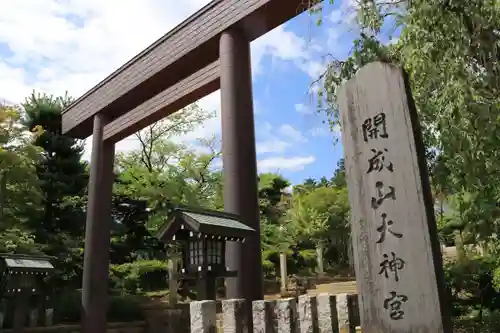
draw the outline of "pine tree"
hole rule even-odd
[[[86,164],[81,160],[84,149],[83,142],[61,134],[61,117],[62,111],[72,100],[67,96],[55,98],[51,96],[33,93],[23,104],[25,115],[26,124],[30,129],[39,126],[43,128],[43,133],[36,139],[35,144],[43,149],[42,160],[37,166],[37,174],[40,181],[43,198],[43,213],[39,216],[33,217],[30,223],[35,235],[36,242],[44,245],[44,253],[58,257],[56,267],[59,271],[58,277],[62,286],[68,283],[79,285],[81,278],[81,272],[82,250],[85,220],[84,200],[88,178],[86,170]]]

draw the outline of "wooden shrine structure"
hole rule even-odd
[[[165,244],[174,243],[178,244],[181,252],[181,272],[176,276],[169,276],[169,279],[182,280],[195,280],[197,285],[197,300],[216,300],[216,279],[223,277],[236,277],[238,272],[225,264],[225,248],[229,242],[243,243],[255,235],[255,230],[240,222],[238,215],[227,213],[201,209],[178,208],[171,213],[167,221],[157,234],[157,238]]]
[[[263,297],[257,181],[250,53],[250,42],[311,7],[317,0],[213,0],[208,4],[132,59],[74,102],[62,114],[62,133],[81,139],[93,136],[87,211],[82,306],[83,333],[105,333],[106,322],[109,255],[110,219],[115,143],[122,139],[217,90],[221,90],[222,141],[224,182],[224,203],[225,211],[239,215],[244,224],[254,229],[256,236],[247,242],[227,244],[226,259],[229,266],[241,273],[227,281],[227,296],[231,298],[245,298],[250,303]]]
[[[82,333],[106,333],[108,286],[110,221],[115,143],[220,88],[221,94],[222,148],[224,183],[224,210],[237,216],[241,222],[256,232],[245,242],[227,242],[225,263],[239,274],[226,280],[227,299],[244,299],[247,317],[251,314],[252,305],[265,306],[257,301],[263,298],[262,271],[250,52],[250,42],[319,2],[314,0],[214,0],[157,41],[69,106],[63,113],[62,133],[82,139],[93,135],[87,211],[82,304]],[[451,333],[451,326],[431,195],[418,119],[411,95],[408,80],[402,69],[383,63],[372,63],[362,69],[339,90],[338,97],[349,195],[357,286],[360,293],[361,325],[364,333],[434,332]],[[192,306],[207,304],[214,315],[213,301]],[[252,321],[248,320],[248,331],[253,331]]]

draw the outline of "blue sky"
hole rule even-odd
[[[111,2],[96,0],[25,0],[8,2],[0,13],[0,98],[13,102],[20,102],[33,90],[59,95],[67,91],[73,96],[79,96],[103,79],[110,73],[209,1],[207,0],[185,0],[181,6],[173,0],[122,0],[119,13]],[[342,149],[338,131],[331,132],[324,116],[315,113],[314,91],[310,91],[310,85],[323,69],[325,64],[324,55],[331,54],[340,59],[345,58],[352,44],[352,6],[350,0],[342,0],[326,7],[322,26],[316,27],[314,18],[305,13],[272,31],[252,43],[253,88],[255,112],[257,156],[260,171],[278,172],[296,184],[307,178],[331,177],[342,154]],[[220,133],[220,118],[215,118],[184,138],[187,143],[196,138]],[[220,115],[219,92],[198,101],[201,107],[215,110]],[[137,140],[131,137],[118,144],[117,149],[124,152],[137,149]],[[87,145],[86,157],[90,156],[91,146]]]
[[[310,59],[301,59],[302,63],[297,64],[294,60],[278,60],[271,55],[264,56],[259,64],[263,70],[258,74],[254,76],[254,100],[256,104],[256,136],[259,143],[259,124],[268,123],[274,128],[278,128],[285,123],[293,127],[302,136],[304,140],[297,140],[290,149],[283,152],[283,157],[291,159],[295,156],[314,157],[311,163],[304,161],[304,167],[296,170],[291,170],[284,168],[274,169],[294,183],[298,183],[307,178],[331,177],[342,154],[342,145],[338,132],[332,132],[327,123],[326,115],[317,113],[315,109],[315,91],[310,89],[314,79],[314,74],[308,73],[302,67],[307,66],[308,62],[322,62],[322,58],[329,53],[340,59],[345,57],[351,48],[353,35],[347,31],[346,26],[335,24],[331,17],[338,14],[340,3],[326,7],[322,26],[315,26],[315,19],[306,13],[295,18],[284,25],[285,31],[291,32],[302,39],[308,44],[305,48],[313,54]],[[271,154],[261,154],[257,158],[262,161]]]

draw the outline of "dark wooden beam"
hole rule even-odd
[[[312,0],[214,0],[131,60],[69,106],[62,115],[62,132],[81,139],[92,135],[92,117],[98,113],[103,113],[112,121],[138,106],[159,93],[217,60],[219,56],[219,37],[222,32],[233,26],[243,27],[249,39],[253,40],[309,8]]]
[[[84,256],[84,264],[82,288],[82,313],[81,317],[83,333],[106,333],[106,317],[108,302],[109,248],[110,242],[111,208],[113,180],[114,151],[115,147],[114,143],[103,141],[103,134],[104,127],[107,121],[105,115],[99,114],[94,116],[93,127],[93,140],[88,189],[87,217],[86,222]]]
[[[107,125],[104,130],[104,140],[119,141],[129,136],[143,128],[152,124],[181,109],[203,97],[219,89],[220,85],[219,76],[219,61],[216,61],[190,76],[165,90],[159,94],[133,109],[126,114],[114,120]]]
[[[226,263],[230,269],[238,271],[238,277],[226,280],[227,298],[244,298],[249,305],[255,300],[263,299],[262,266],[260,243],[260,228],[258,198],[258,188],[253,106],[250,55],[250,42],[242,30],[232,28],[222,34],[220,42],[221,102],[222,142],[222,150],[224,185],[224,210],[239,216],[242,223],[255,230],[254,234],[243,244],[229,242],[226,247]],[[249,320],[249,331],[253,331]],[[248,316],[252,310],[248,308]]]

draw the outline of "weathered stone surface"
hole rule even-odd
[[[169,288],[169,304],[173,305],[177,304],[178,300],[178,292],[179,282],[178,280],[174,278],[178,272],[178,258],[172,258],[168,260]]]
[[[49,308],[45,310],[45,326],[52,326],[53,322],[54,309],[53,308]]]
[[[299,331],[299,332],[304,333],[314,333],[318,332],[317,307],[317,300],[315,296],[306,295],[302,295],[297,299],[299,299],[298,304]]]
[[[276,301],[261,300],[252,302],[252,309],[253,331],[255,333],[274,333],[277,331],[276,314],[275,307],[276,309]]]
[[[280,253],[279,257],[280,259],[280,273],[281,287],[280,291],[282,295],[283,294],[287,292],[288,281],[287,266],[287,260],[286,253]]]
[[[275,311],[277,320],[277,331],[280,333],[293,333],[297,332],[298,323],[297,322],[297,304],[296,299],[292,298],[288,298],[284,299],[277,300]]]
[[[223,322],[222,327],[224,333],[244,333],[248,332],[248,328],[246,322],[245,303],[245,299],[233,299],[222,301]]]
[[[352,295],[344,294],[340,294],[336,296],[336,302],[338,321],[338,325],[339,333],[351,333],[355,332],[355,326],[352,322]]]
[[[452,329],[442,267],[442,256],[439,246],[432,196],[425,160],[425,151],[417,111],[412,99],[408,77],[403,68],[383,62],[372,62],[357,71],[356,75],[342,85],[337,92],[345,160],[346,177],[349,193],[352,241],[358,293],[365,298],[360,302],[363,333],[396,332],[418,332],[451,333]],[[384,259],[394,260],[403,264],[387,274],[379,274]],[[375,159],[383,161],[375,176],[372,163]]]
[[[338,333],[339,326],[338,322],[336,302],[336,298],[334,295],[326,294],[321,294],[317,296],[318,327],[320,333]]]
[[[207,300],[203,301],[196,301],[190,303],[191,329],[191,333],[216,333],[216,302],[212,300]]]

